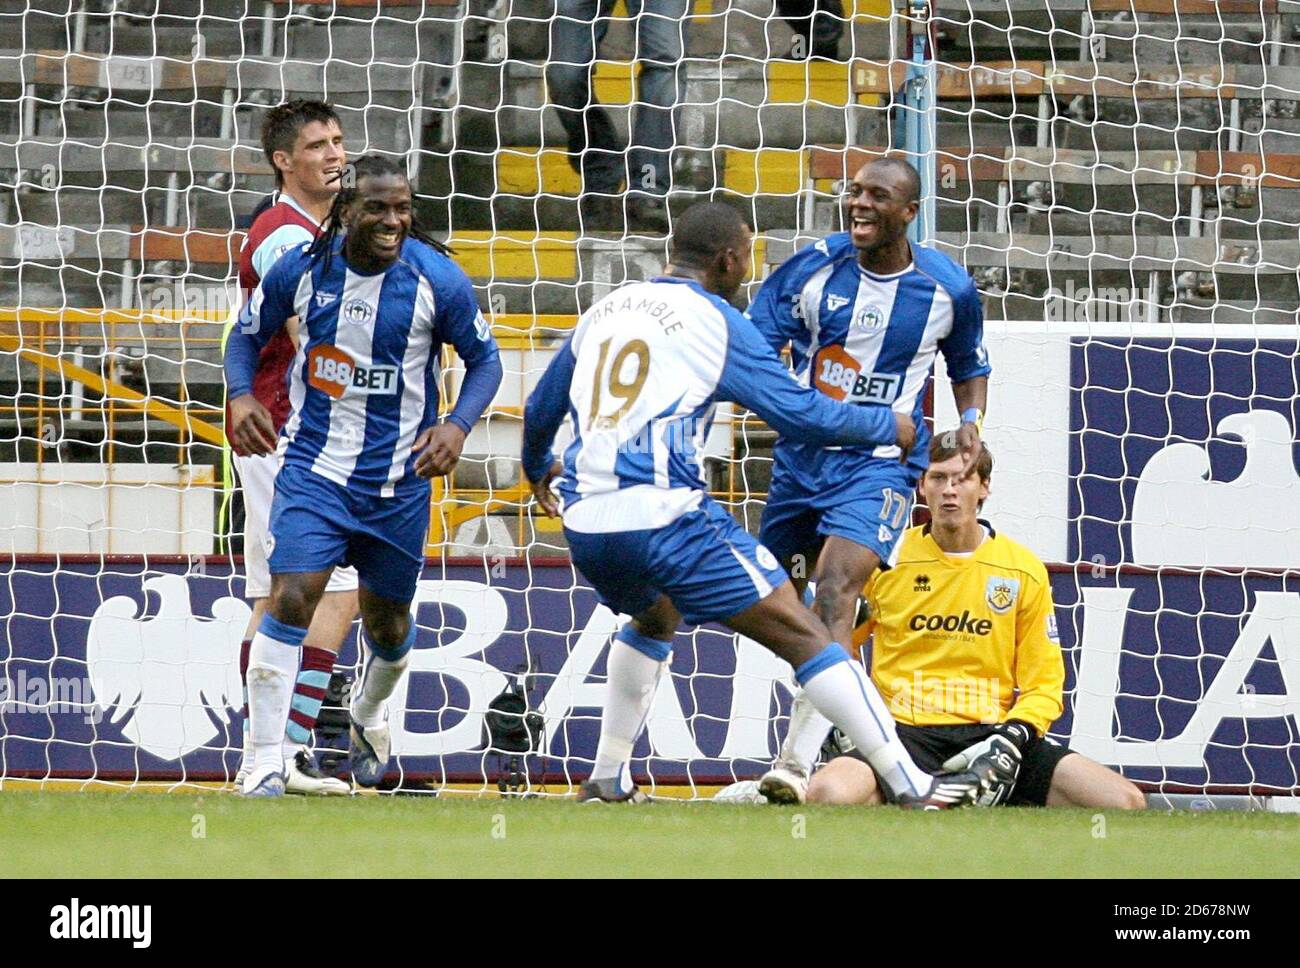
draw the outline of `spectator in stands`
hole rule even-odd
[[[786,21],[794,33],[794,38],[785,59],[804,60],[810,57],[839,60],[839,43],[843,32],[844,16],[842,0],[776,0],[777,14]]]
[[[685,75],[682,63],[686,25],[690,14],[690,0],[628,0],[628,8],[636,26],[636,58],[640,65],[632,114],[630,146],[623,143],[607,110],[595,99],[592,82],[596,49],[607,33],[614,0],[556,0],[556,16],[552,23],[546,78],[550,97],[567,134],[571,165],[582,175],[583,195],[580,211],[584,229],[620,230],[624,227],[667,233],[669,226],[666,198],[671,182],[671,150],[677,137],[679,106],[684,97]]]

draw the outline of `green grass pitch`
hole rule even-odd
[[[1220,876],[1293,876],[1300,851],[1300,815],[1217,813],[1096,814],[1090,811],[1006,809],[911,815],[891,808],[785,808],[669,801],[644,806],[586,805],[554,800],[507,801],[464,797],[360,797],[349,799],[248,802],[226,793],[137,794],[6,791],[0,792],[0,856],[6,858],[6,876],[81,877],[118,876],[319,876],[322,853],[303,846],[330,841],[330,876],[827,876],[1070,876],[1108,878]]]

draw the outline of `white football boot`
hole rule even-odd
[[[280,797],[285,794],[285,774],[276,768],[264,767],[260,769],[254,769],[250,771],[240,788],[241,795],[250,798],[269,798]]]
[[[350,786],[342,780],[328,776],[319,768],[314,758],[305,748],[300,748],[292,758],[286,760],[286,777],[285,792],[289,794],[309,796],[348,796],[352,792]]]

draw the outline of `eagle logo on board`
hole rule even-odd
[[[1013,607],[1018,596],[1019,586],[1019,579],[995,576],[988,579],[986,586],[986,601],[996,614],[1004,614]]]

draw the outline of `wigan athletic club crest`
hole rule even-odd
[[[343,316],[347,322],[359,325],[363,325],[370,321],[373,314],[373,310],[370,304],[360,299],[354,299],[345,304],[343,311]]]
[[[855,315],[852,325],[855,330],[867,331],[881,327],[884,323],[885,317],[884,312],[877,306],[868,306],[858,311]]]
[[[995,576],[989,578],[986,585],[986,601],[996,614],[1006,614],[1014,605],[1018,596],[1019,586],[1019,579]]]

